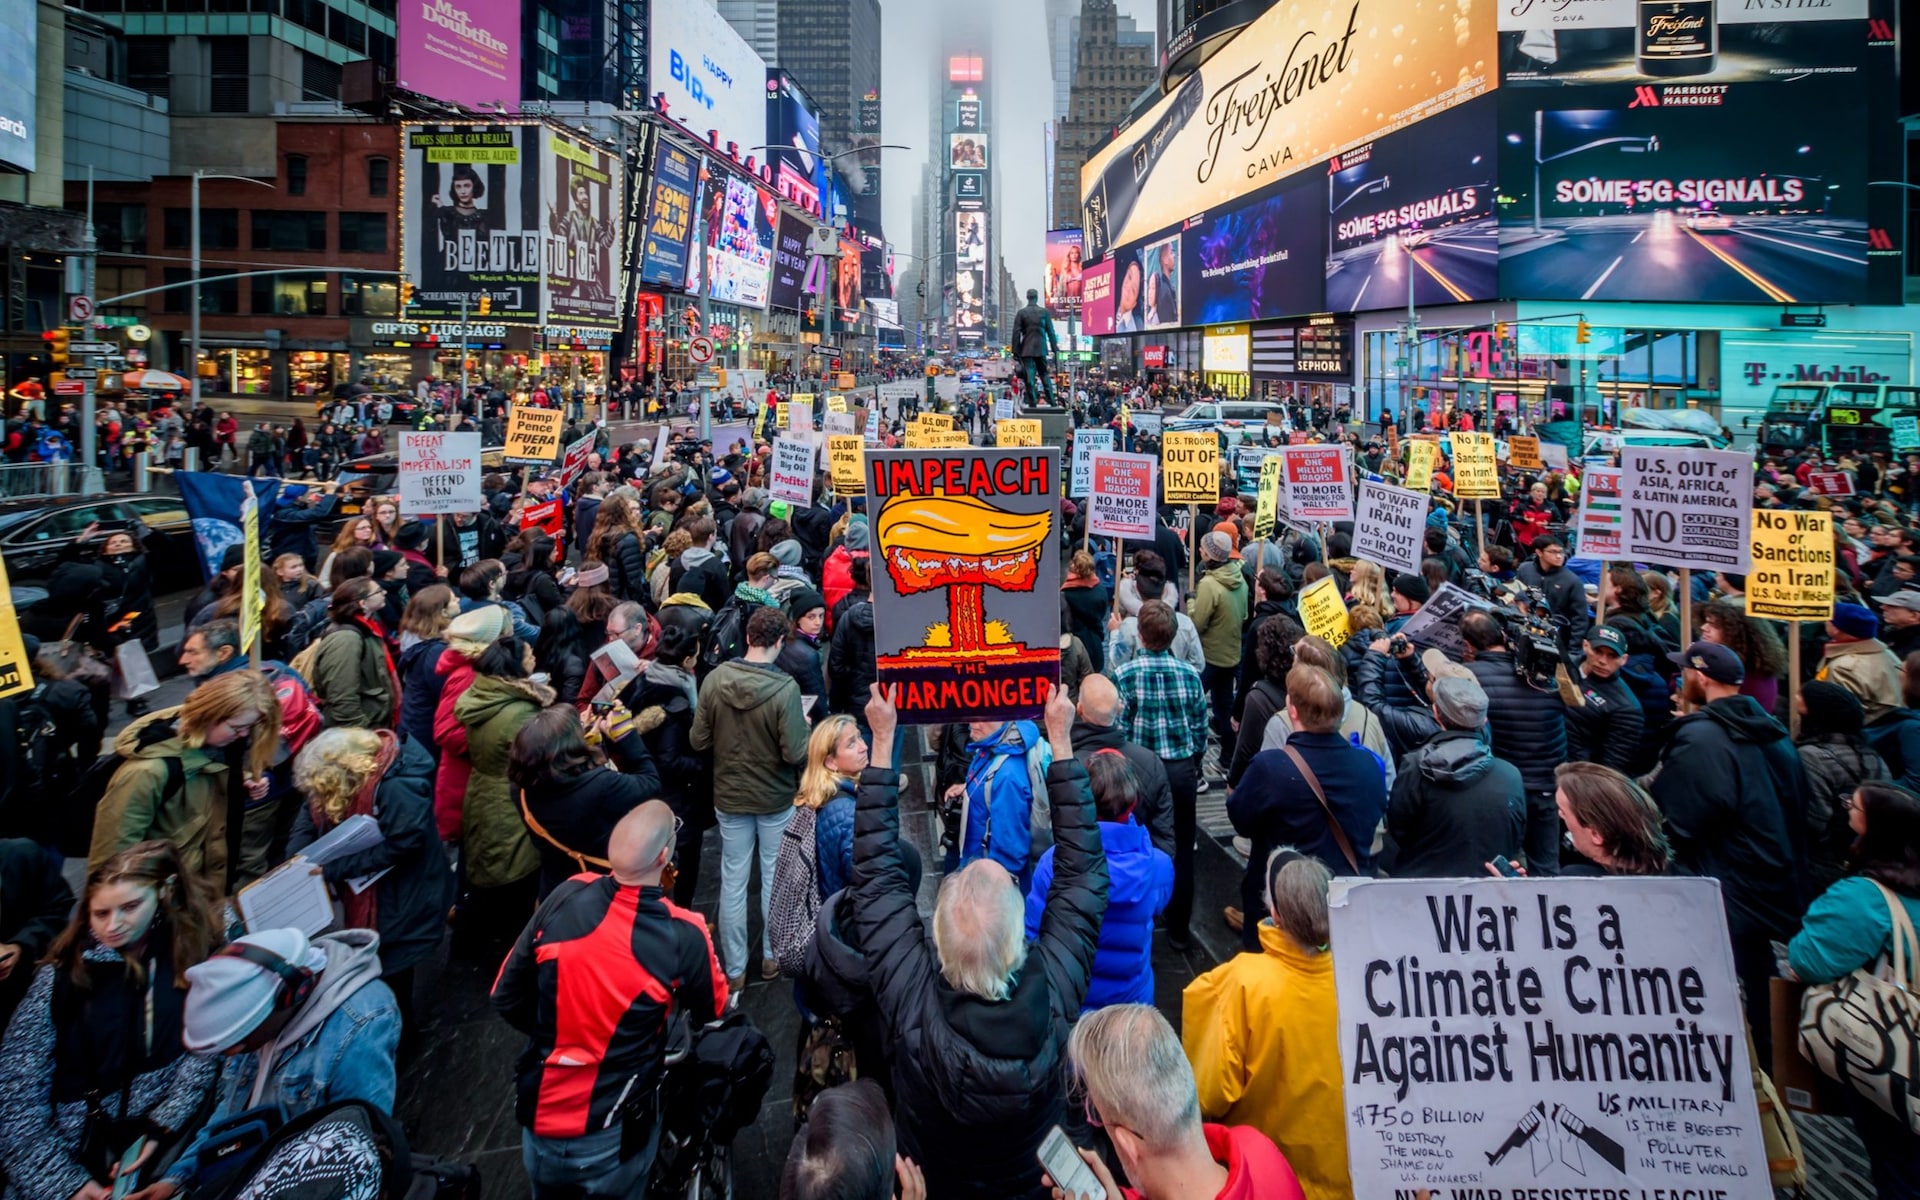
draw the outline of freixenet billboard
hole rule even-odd
[[[1199,213],[1226,206],[1249,192],[1324,161],[1333,153],[1372,140],[1474,97],[1494,86],[1496,35],[1493,13],[1403,0],[1352,0],[1329,9],[1282,5],[1270,9],[1082,168],[1083,223],[1088,260],[1104,259],[1115,246],[1143,241]]]
[[[514,0],[401,0],[397,15],[396,64],[399,87],[468,108],[498,105],[506,112],[517,108],[520,100],[522,6]]]
[[[493,320],[536,325],[541,317],[543,231],[549,227],[541,195],[543,126],[488,124],[442,125],[402,125],[403,168],[400,201],[402,272],[417,285],[410,319],[458,319],[465,299],[470,316],[482,293],[491,297]]]

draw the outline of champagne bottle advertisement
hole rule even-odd
[[[1816,7],[1801,7],[1784,0],[1573,0],[1561,5],[1535,0],[1502,0],[1499,22],[1501,86],[1542,87],[1593,84],[1683,84],[1784,81],[1814,73],[1851,75],[1863,71],[1862,22],[1868,17],[1869,0],[1831,0]],[[1669,102],[1697,102],[1697,93],[1676,92]]]

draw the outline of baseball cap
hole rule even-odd
[[[1467,667],[1448,658],[1438,649],[1430,648],[1421,653],[1421,661],[1429,676],[1436,681],[1444,679],[1475,679],[1473,672]]]
[[[1593,650],[1608,650],[1617,655],[1625,656],[1629,653],[1626,638],[1619,630],[1606,626],[1600,626],[1590,630],[1586,636],[1586,641]]]
[[[1730,649],[1716,643],[1696,641],[1684,651],[1670,654],[1669,659],[1684,668],[1698,671],[1709,679],[1725,685],[1738,685],[1744,682],[1744,666],[1738,655]]]
[[[1904,589],[1881,598],[1880,605],[1883,610],[1887,608],[1895,608],[1910,611],[1920,611],[1920,591]]]

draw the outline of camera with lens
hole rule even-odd
[[[1502,584],[1476,569],[1467,573],[1466,587],[1489,601],[1491,615],[1500,621],[1507,645],[1513,657],[1517,673],[1529,686],[1542,691],[1556,690],[1558,669],[1568,664],[1560,649],[1560,636],[1566,620],[1552,613],[1543,590],[1516,582]]]
[[[691,465],[701,462],[711,454],[711,441],[693,442],[684,440],[669,447],[669,454],[680,462]]]

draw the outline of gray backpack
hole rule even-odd
[[[815,827],[817,810],[803,805],[796,807],[781,837],[767,905],[768,943],[783,974],[796,978],[804,971],[823,898],[819,893]]]

